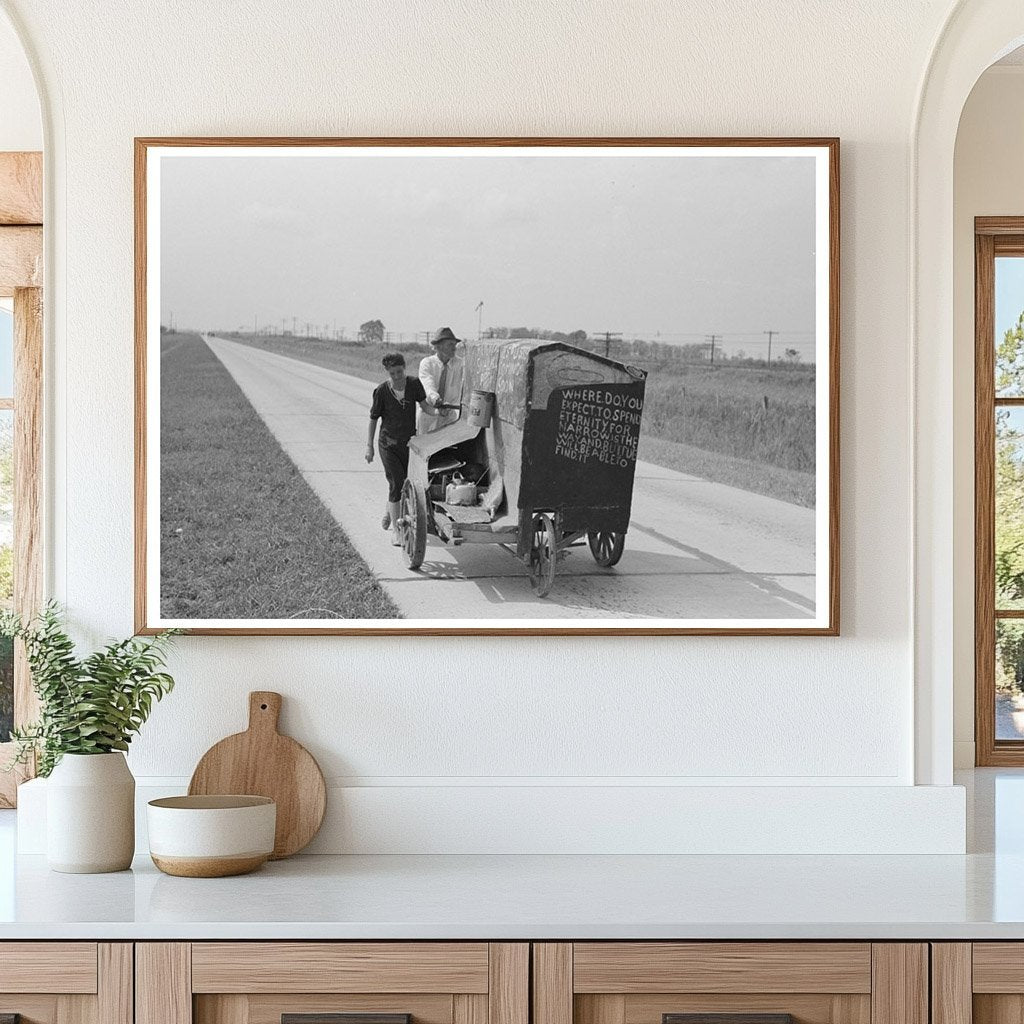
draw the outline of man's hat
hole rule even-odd
[[[443,327],[436,331],[430,342],[431,346],[436,346],[441,343],[447,341],[453,341],[457,343],[460,341],[455,335],[449,327]]]

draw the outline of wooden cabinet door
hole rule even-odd
[[[972,943],[932,943],[932,992],[934,1024],[1018,1024],[1024,1020],[1024,942],[976,942]]]
[[[11,1024],[132,1024],[132,945],[127,943],[63,942],[0,942],[0,1018]]]
[[[534,945],[533,988],[534,1024],[928,1024],[928,949],[924,943],[650,942],[542,943]]]
[[[137,1024],[441,1024],[529,1024],[529,946],[524,943],[423,942],[314,943],[308,942],[210,942],[206,943],[141,943],[136,946]]]

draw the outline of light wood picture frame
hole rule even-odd
[[[205,634],[490,635],[837,635],[839,631],[839,139],[658,138],[140,138],[135,140],[136,630],[145,634],[174,626]],[[398,352],[405,358],[405,378],[380,363]]]

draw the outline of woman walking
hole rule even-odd
[[[398,525],[402,488],[407,476],[409,454],[408,445],[410,438],[416,434],[416,405],[427,415],[435,415],[435,411],[427,405],[425,389],[418,378],[407,376],[404,356],[399,353],[387,353],[381,361],[389,377],[374,390],[371,408],[365,461],[372,464],[374,456],[374,437],[380,421],[378,449],[388,484],[388,505],[381,524],[384,529],[392,528],[392,545],[401,546],[401,538]]]

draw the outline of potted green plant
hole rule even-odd
[[[53,870],[68,872],[103,872],[129,868],[134,852],[134,779],[123,756],[133,736],[150,715],[153,704],[173,689],[173,677],[163,671],[169,642],[179,630],[171,630],[152,637],[114,641],[82,658],[77,656],[56,603],[50,602],[36,618],[26,623],[12,611],[0,612],[0,634],[23,641],[34,689],[40,700],[39,720],[11,732],[17,751],[12,766],[35,756],[38,775],[47,777],[47,861]]]

